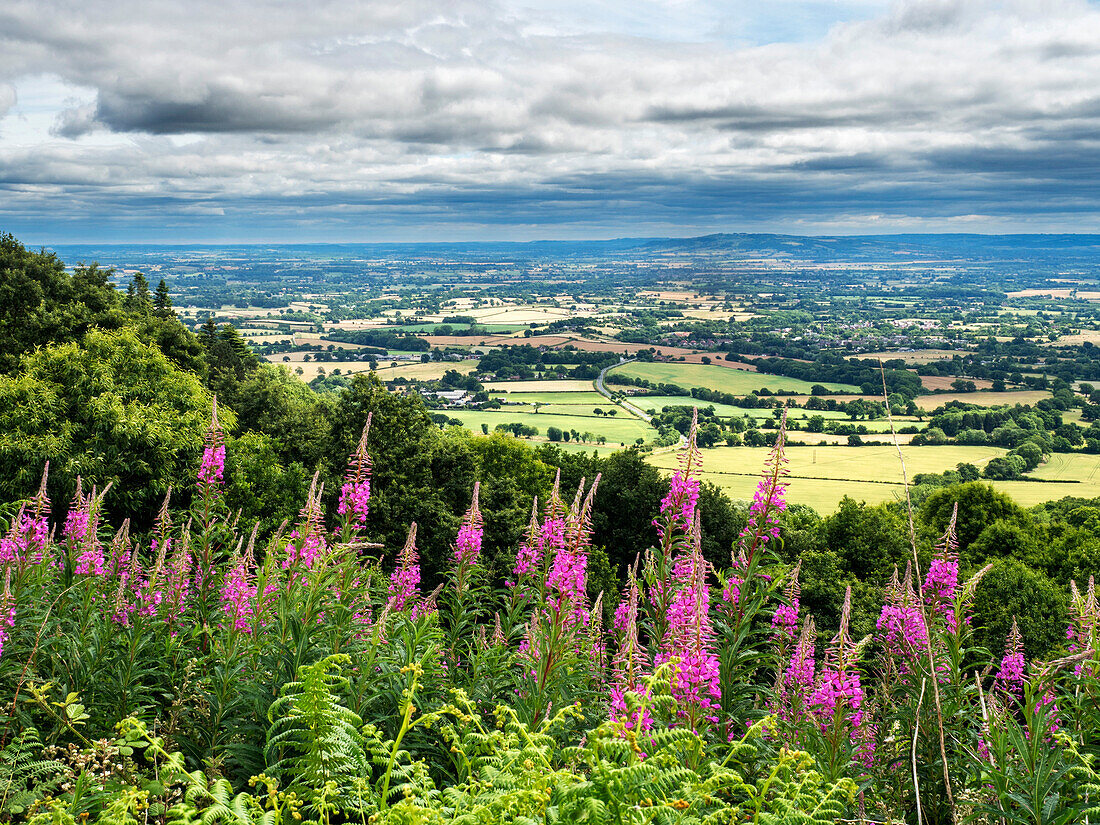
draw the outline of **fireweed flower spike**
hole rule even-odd
[[[519,585],[526,578],[538,570],[541,560],[540,533],[538,519],[538,500],[537,495],[533,500],[532,509],[529,524],[522,543],[516,555],[514,573],[516,580],[515,584]]]
[[[614,627],[619,639],[618,647],[611,666],[610,707],[612,717],[619,719],[630,727],[635,727],[639,720],[627,718],[627,708],[624,697],[627,692],[640,692],[642,688],[642,678],[648,671],[647,657],[640,643],[637,624],[640,592],[635,570],[636,563],[628,572],[628,578],[621,602],[615,612]],[[641,728],[648,728],[652,723],[648,716],[642,720]]]
[[[779,517],[787,507],[785,496],[788,483],[784,480],[789,473],[787,466],[788,460],[785,455],[786,419],[787,412],[784,408],[774,446],[765,462],[765,472],[757,487],[749,513],[749,521],[740,534],[741,545],[739,554],[734,558],[734,567],[747,567],[757,551],[763,548],[770,541],[779,537]]]
[[[344,517],[348,526],[354,531],[364,530],[369,510],[369,500],[371,492],[371,483],[372,461],[367,451],[367,441],[373,413],[371,411],[367,417],[358,445],[349,458],[348,465],[338,503],[337,512]]]
[[[697,408],[693,408],[692,424],[681,448],[678,469],[671,478],[669,492],[662,501],[660,507],[660,519],[653,521],[663,537],[673,530],[678,529],[685,532],[690,530],[699,496],[700,483],[696,475],[701,465],[701,454],[697,445],[698,417]]]
[[[457,537],[453,557],[459,566],[469,566],[476,563],[481,553],[483,535],[482,516],[479,509],[479,500],[480,482],[475,482],[471,504],[464,516]]]
[[[847,723],[849,737],[863,763],[870,766],[874,753],[874,730],[867,719],[863,708],[864,696],[857,664],[859,653],[867,639],[855,644],[848,635],[851,610],[851,585],[846,590],[839,631],[830,644],[817,686],[809,701],[823,731],[841,731]]]
[[[800,608],[800,585],[799,581],[800,561],[793,570],[785,587],[785,603],[778,606],[772,618],[772,628],[776,636],[781,639],[794,639],[796,635]]]
[[[550,595],[549,602],[555,613],[562,617],[563,625],[567,627],[587,623],[586,567],[591,531],[590,518],[593,499],[600,480],[598,474],[582,503],[585,483],[582,479],[573,503],[564,521],[564,535],[562,543],[554,555],[552,565],[546,579],[546,590]]]
[[[231,560],[231,565],[225,576],[220,596],[223,609],[234,630],[248,634],[252,633],[251,623],[254,613],[254,606],[257,593],[257,586],[255,582],[255,565],[252,553],[256,532],[254,528],[247,552],[241,556],[239,544]]]
[[[218,419],[217,400],[216,395],[213,400],[211,420],[204,439],[204,448],[197,481],[200,492],[204,497],[212,496],[217,492],[223,480],[225,455],[224,436]]]
[[[704,721],[716,722],[720,696],[719,662],[715,652],[715,636],[709,614],[710,593],[706,580],[708,565],[701,553],[701,530],[697,516],[692,525],[690,550],[677,559],[673,574],[675,591],[668,609],[667,621],[668,627],[656,664],[675,660],[670,689],[679,706],[679,714],[694,730]]]
[[[301,565],[309,570],[318,559],[327,555],[328,549],[325,536],[324,517],[320,502],[324,489],[324,484],[318,484],[319,471],[313,477],[306,503],[300,512],[298,527],[289,535],[290,540],[286,546],[286,555],[282,564],[283,569],[288,569],[295,565]]]
[[[934,555],[923,583],[922,590],[925,601],[934,616],[942,617],[944,625],[949,632],[954,632],[957,628],[957,618],[955,614],[954,601],[958,588],[959,565],[957,548],[956,527],[958,506],[956,502],[946,531],[936,546]]]
[[[389,612],[403,612],[410,609],[416,611],[416,601],[419,595],[420,573],[419,558],[416,545],[417,523],[412,521],[405,544],[399,556],[397,565],[391,577],[388,589],[389,596],[388,607]]]
[[[1019,630],[1015,616],[1012,626],[1006,640],[1005,652],[1001,662],[1001,667],[996,677],[996,684],[1005,694],[1014,697],[1018,700],[1022,698],[1024,687],[1026,666],[1022,636]]]
[[[1100,646],[1100,603],[1097,599],[1094,577],[1090,576],[1085,594],[1081,593],[1075,581],[1070,582],[1071,600],[1070,610],[1071,622],[1066,631],[1069,653],[1074,654],[1083,654],[1088,651],[1092,654],[1091,661],[1081,661],[1075,667],[1075,673],[1078,677],[1084,674],[1093,675],[1097,672]]]
[[[912,580],[912,568],[910,563],[907,567],[904,580],[899,580],[896,567],[886,591],[886,600],[876,624],[878,639],[884,647],[888,667],[899,675],[906,675],[913,670],[915,662],[926,653],[928,642],[928,633],[919,599],[914,590]]]
[[[28,506],[22,506],[11,523],[8,533],[0,539],[0,565],[15,563],[22,567],[28,564],[38,564],[42,561],[49,537],[48,519],[50,511],[50,504],[46,488],[49,466],[48,460],[45,465],[38,492]]]
[[[647,586],[647,597],[651,607],[655,633],[661,639],[668,633],[667,620],[676,584],[673,564],[678,555],[686,552],[691,540],[690,534],[694,521],[701,482],[695,476],[701,465],[700,453],[697,444],[698,416],[694,408],[691,427],[680,448],[679,467],[670,480],[669,491],[661,503],[658,517],[652,522],[658,533],[658,546],[647,550],[644,557],[643,577]]]
[[[111,482],[98,495],[94,487],[88,496],[82,496],[80,481],[78,477],[77,493],[65,523],[64,536],[67,541],[74,574],[99,576],[105,573],[105,562],[102,545],[98,538],[99,523],[103,500],[111,487]]]

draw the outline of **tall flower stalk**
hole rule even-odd
[[[679,717],[685,720],[690,729],[697,730],[705,722],[717,723],[721,696],[719,660],[715,652],[715,635],[709,614],[710,592],[706,579],[709,566],[701,553],[701,530],[697,516],[691,527],[692,540],[689,551],[676,560],[673,573],[673,596],[668,609],[666,634],[654,663],[658,666],[667,662],[673,662],[670,684],[673,697],[677,700]]]
[[[417,524],[412,522],[403,548],[398,558],[397,565],[391,576],[388,588],[388,610],[392,613],[411,611],[415,619],[418,606],[420,575],[419,557],[416,545]]]
[[[32,501],[20,507],[6,534],[0,538],[0,565],[6,566],[15,563],[21,570],[29,564],[41,564],[49,541],[49,530],[48,521],[50,510],[50,504],[46,486],[50,463],[46,461],[38,492]]]
[[[673,566],[677,557],[690,549],[692,527],[694,523],[700,488],[700,482],[697,475],[701,465],[701,455],[697,444],[698,412],[697,407],[693,412],[690,428],[681,445],[677,468],[670,480],[669,491],[661,503],[658,516],[653,522],[658,534],[658,546],[646,550],[643,574],[647,586],[649,609],[656,638],[663,639],[667,635],[669,610],[676,585]]]
[[[224,435],[218,417],[217,397],[215,396],[212,403],[211,419],[204,438],[204,446],[197,478],[197,485],[202,506],[199,515],[201,526],[207,531],[212,521],[215,505],[222,491],[226,450]]]
[[[365,530],[371,492],[372,461],[367,451],[367,442],[373,414],[371,411],[367,416],[358,445],[349,457],[348,464],[337,507],[338,514],[343,517],[343,540],[348,541]]]

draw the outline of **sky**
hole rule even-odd
[[[1100,2],[1061,0],[406,0],[3,0],[0,4],[0,228],[29,244],[519,240],[691,235],[735,231],[831,234],[898,232],[1100,232]]]

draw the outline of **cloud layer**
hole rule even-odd
[[[765,14],[756,4],[673,0],[613,3],[359,2],[164,0],[9,0],[0,6],[0,228],[29,233],[37,240],[386,239],[577,236],[771,228],[798,231],[892,229],[1095,229],[1100,209],[1100,8],[1085,0],[915,0],[900,3],[773,0]]]

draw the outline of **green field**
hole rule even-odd
[[[604,396],[596,392],[516,392],[508,393],[495,391],[490,393],[490,397],[497,397],[510,402],[517,402],[525,404],[532,404],[536,402],[543,404],[572,405],[609,408],[614,405]]]
[[[668,363],[633,362],[612,368],[608,375],[608,382],[613,381],[616,375],[640,378],[657,383],[669,383],[688,388],[697,387],[730,393],[736,395],[745,395],[765,387],[772,391],[810,392],[815,383],[787,377],[740,370],[720,366],[674,362]],[[821,382],[828,389],[834,391],[859,391],[856,387],[850,385]]]
[[[483,422],[491,432],[500,423],[520,423],[537,428],[540,436],[546,437],[548,427],[554,426],[564,430],[576,430],[581,433],[588,432],[595,436],[602,435],[606,437],[608,444],[633,444],[637,438],[650,439],[654,437],[655,431],[639,420],[621,411],[617,417],[597,417],[589,411],[588,415],[536,413],[529,406],[484,411],[448,410],[442,411],[450,417],[461,420],[464,426],[476,433],[480,433]]]
[[[441,322],[425,322],[425,323],[402,325],[391,325],[377,328],[395,332],[402,332],[419,333],[423,332],[434,333],[442,326],[449,326],[452,330],[465,331],[470,327],[468,323],[453,323],[445,324]],[[477,333],[494,334],[510,333],[530,328],[528,324],[484,323],[477,325]],[[476,343],[477,335],[468,336],[472,343]]]
[[[1066,481],[1073,480],[1082,482],[1081,486],[1100,485],[1100,455],[1076,453],[1067,454],[1063,453],[1054,453],[1042,464],[1029,474],[1033,477],[1055,481]]]
[[[787,501],[811,506],[824,514],[833,512],[844,495],[873,504],[905,497],[901,469],[895,448],[891,446],[850,448],[843,446],[790,448],[787,453],[791,473]],[[1022,481],[992,481],[994,487],[1010,495],[1021,505],[1027,507],[1068,496],[1091,498],[1100,496],[1100,456],[1077,454],[1057,454],[1032,474],[1036,477],[1062,481],[1066,483],[1041,483]],[[703,478],[717,485],[734,498],[751,501],[768,448],[720,447],[703,452]],[[930,446],[914,447],[902,447],[909,479],[918,473],[936,473],[955,468],[956,463],[967,462],[980,466],[1006,451],[993,447]],[[666,471],[677,468],[677,453],[670,451],[651,455],[648,462]]]
[[[708,402],[685,396],[639,396],[628,399],[641,409],[659,412],[666,406],[699,407],[697,408],[713,407],[716,415],[723,417],[749,417],[760,420],[765,420],[774,417],[774,410],[769,408],[759,408],[749,409],[730,405]],[[813,416],[820,416],[827,421],[841,421],[858,425],[862,424],[872,433],[889,433],[890,427],[888,420],[884,419],[851,421],[846,413],[838,411],[819,411],[800,408],[789,408],[787,421],[803,423]],[[895,427],[901,427],[918,422],[915,417],[898,416],[894,418]],[[806,440],[814,436],[801,431],[797,437],[801,440]]]
[[[1051,397],[1051,392],[1040,390],[1021,390],[1003,392],[981,391],[970,393],[953,393],[935,394],[918,396],[915,400],[918,407],[929,412],[952,401],[956,401],[986,407],[1022,404],[1033,405],[1042,399]]]

